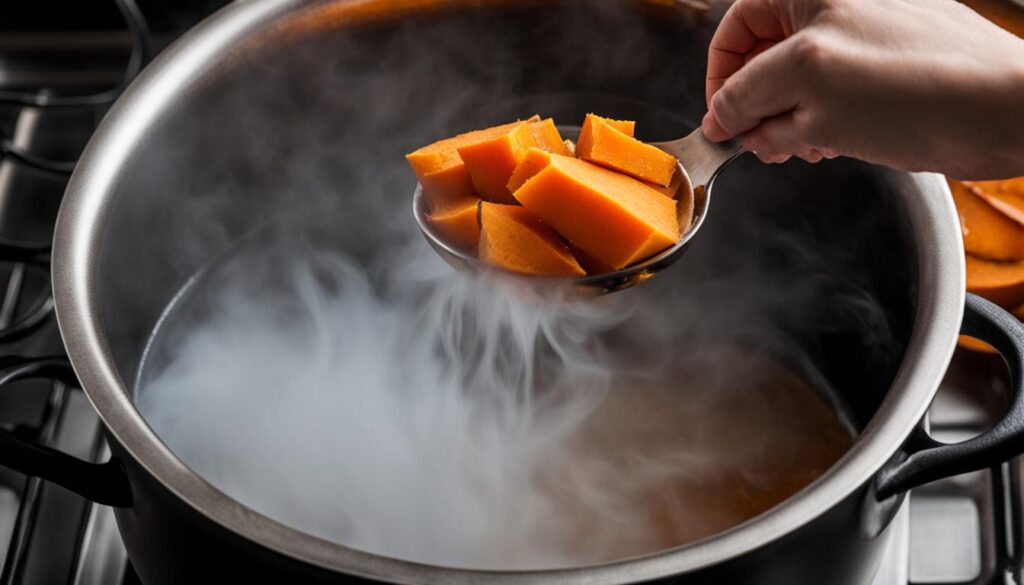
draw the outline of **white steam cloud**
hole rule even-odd
[[[594,301],[540,292],[491,278],[457,275],[420,242],[376,277],[342,254],[286,245],[278,252],[254,251],[224,260],[196,282],[173,309],[149,350],[138,392],[138,406],[155,429],[180,457],[220,489],[257,510],[303,530],[360,549],[405,559],[457,567],[516,569],[579,566],[651,552],[702,537],[743,520],[802,486],[833,462],[850,440],[822,401],[792,378],[786,383],[763,364],[737,364],[739,376],[723,374],[707,360],[689,369],[667,365],[654,329],[652,344],[614,349],[608,340],[629,324],[638,297],[625,294]],[[631,353],[640,347],[663,365],[645,374]],[[817,422],[808,427],[778,425],[773,418],[789,414]],[[752,502],[730,502],[728,493],[764,492]],[[801,459],[794,463],[768,453],[781,446]]]

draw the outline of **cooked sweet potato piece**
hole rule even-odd
[[[541,121],[532,123],[531,128],[534,137],[535,145],[543,150],[557,154],[572,156],[572,152],[568,148],[556,126],[553,119],[549,118]]]
[[[1001,262],[984,259],[968,254],[966,258],[967,278],[967,290],[983,297],[1005,308],[1017,307],[1024,303],[1024,262]]]
[[[462,163],[444,169],[425,174],[418,179],[423,189],[424,197],[428,210],[432,211],[463,201],[468,198],[476,199],[474,187],[467,169]]]
[[[465,145],[488,140],[506,133],[524,123],[516,122],[481,130],[473,131],[436,142],[405,156],[424,189],[424,194],[429,205],[445,205],[449,202],[461,200],[475,192],[468,170],[458,152],[458,148]],[[532,124],[540,121],[539,116],[534,116],[525,122]]]
[[[963,181],[964,185],[971,189],[975,194],[982,198],[994,208],[1020,224],[1024,225],[1024,177],[1011,179],[990,181]]]
[[[479,242],[480,249],[479,256],[481,260],[512,271],[534,275],[570,277],[585,276],[585,272],[570,252],[566,244],[553,229],[523,207],[483,202],[480,209],[481,230]]]
[[[548,153],[547,164],[515,191],[515,197],[521,204],[541,218],[572,243],[607,266],[618,269],[648,257],[676,243],[680,235],[675,201],[666,197],[637,180],[575,158]],[[530,160],[541,157],[531,153]]]
[[[587,275],[592,276],[607,274],[617,271],[613,268],[603,263],[573,244],[569,243],[569,248],[572,253],[582,268],[586,271]]]
[[[434,210],[428,215],[427,219],[439,233],[446,242],[462,248],[471,248],[477,245],[480,237],[479,212],[480,199],[470,196],[457,201],[452,201]]]
[[[958,181],[949,181],[950,186],[960,218],[965,250],[969,253],[985,258],[1004,261],[1017,260],[1024,260],[1024,226],[1010,219],[989,204],[970,188]]]
[[[507,186],[515,169],[531,148],[538,147],[531,123],[524,122],[498,135],[458,147],[458,153],[466,165],[477,191],[486,200],[515,206],[516,202]]]
[[[598,121],[608,125],[631,137],[634,137],[635,127],[635,122],[631,121],[609,119],[598,116],[594,114],[588,114],[585,118],[584,123],[576,142],[572,147],[572,155],[580,158],[580,153],[584,150],[590,152],[593,147],[593,134],[591,124]]]
[[[675,198],[683,181],[683,173],[675,172],[669,185],[665,186],[650,184],[648,186],[668,197]]]
[[[450,138],[441,140],[419,149],[407,155],[406,158],[418,179],[429,173],[432,173],[462,164],[462,161],[457,152],[459,146],[489,139],[505,133],[521,124],[523,122],[516,122],[481,130],[466,133]]]
[[[581,131],[576,150],[576,155],[583,159],[620,172],[650,183],[666,187],[670,184],[677,169],[678,160],[671,155],[651,145],[646,144],[623,132],[607,120],[589,113]]]
[[[550,163],[551,153],[537,148],[531,148],[524,157],[513,173],[507,186],[510,191],[514,194],[520,187],[535,175],[544,169]]]

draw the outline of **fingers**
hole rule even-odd
[[[838,153],[832,149],[817,147],[814,138],[815,131],[811,116],[804,110],[796,110],[765,120],[740,138],[745,148],[753,152],[763,161],[769,163],[786,162],[792,155],[811,163],[817,163],[824,159],[832,159],[837,157]]]
[[[741,69],[749,59],[747,55],[760,46],[762,51],[766,48],[765,44],[777,42],[785,38],[785,30],[781,17],[774,11],[775,4],[769,0],[739,0],[730,7],[719,26],[710,44],[709,57],[706,85],[706,97],[708,104],[728,78]]]
[[[797,154],[798,157],[810,163],[815,163],[820,162],[824,158],[822,154],[816,149],[811,150],[803,153]]]
[[[704,133],[711,141],[720,141],[740,135],[758,126],[762,120],[783,114],[795,108],[798,104],[801,76],[800,67],[795,65],[791,55],[791,40],[778,44],[758,55],[731,76],[713,96],[709,105],[709,112],[704,121]]]

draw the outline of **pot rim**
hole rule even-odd
[[[929,196],[908,198],[906,206],[918,245],[918,308],[912,335],[899,371],[881,407],[851,449],[831,469],[799,493],[764,514],[710,538],[675,549],[633,559],[589,567],[540,571],[502,572],[446,568],[398,560],[349,548],[293,529],[239,503],[194,473],[161,441],[134,406],[129,389],[116,369],[104,332],[97,296],[97,260],[102,246],[104,225],[113,203],[112,193],[147,130],[211,64],[229,56],[233,47],[254,32],[273,25],[279,16],[325,4],[366,3],[374,0],[249,0],[229,5],[185,35],[156,59],[114,105],[89,143],[71,179],[60,209],[54,240],[52,272],[56,314],[66,349],[84,390],[111,435],[139,465],[200,514],[236,534],[279,553],[328,570],[399,583],[474,584],[486,580],[498,583],[589,584],[640,582],[693,571],[749,553],[808,524],[865,485],[894,454],[924,416],[954,351],[964,306],[965,267],[957,217],[946,182],[938,175],[891,172],[892,181]]]

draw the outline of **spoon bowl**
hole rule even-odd
[[[600,295],[623,290],[644,282],[667,268],[679,259],[689,246],[706,219],[713,182],[724,166],[744,152],[741,145],[734,141],[714,143],[704,138],[703,131],[699,128],[680,140],[652,144],[679,159],[678,171],[683,179],[676,194],[678,216],[681,229],[680,239],[674,245],[647,259],[614,272],[571,279],[525,275],[505,270],[480,261],[473,250],[454,246],[438,233],[428,218],[429,213],[421,185],[417,185],[413,199],[413,214],[421,231],[434,250],[453,268],[464,271],[496,271],[535,281],[544,280],[562,284],[569,282],[574,291],[589,296]],[[579,129],[560,128],[563,135],[577,137]]]

